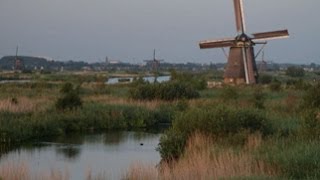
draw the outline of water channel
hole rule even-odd
[[[96,134],[76,135],[71,135],[57,138],[30,145],[23,145],[18,148],[10,149],[4,152],[0,152],[0,166],[10,162],[26,164],[32,173],[47,172],[54,170],[63,172],[67,171],[71,180],[85,179],[89,172],[93,177],[101,173],[109,179],[121,179],[131,165],[135,163],[141,163],[156,166],[160,161],[160,156],[156,149],[159,141],[160,133],[131,132],[125,131],[123,132],[112,132]]]
[[[105,83],[110,84],[117,84],[121,82],[121,80],[126,80],[123,82],[133,82],[134,78],[133,77],[123,78],[116,77],[112,78],[109,78],[107,82]],[[170,80],[171,76],[161,76],[157,77],[157,82],[162,83],[160,82],[165,82]],[[152,83],[155,81],[155,77],[153,76],[145,76],[147,77],[143,77],[143,80],[147,82]]]

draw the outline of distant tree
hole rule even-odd
[[[79,86],[74,88],[72,84],[71,83],[67,83],[65,84],[64,84],[60,91],[61,94],[62,92],[62,96],[56,101],[56,108],[60,110],[64,110],[68,109],[71,110],[76,109],[80,107],[82,107],[82,101],[79,95],[79,91],[80,87]]]
[[[263,74],[259,76],[259,83],[264,84],[270,84],[272,81],[273,77],[271,75],[265,74]]]
[[[305,72],[303,68],[301,67],[291,66],[289,67],[288,67],[286,71],[286,75],[290,76],[291,77],[303,77],[305,74]]]

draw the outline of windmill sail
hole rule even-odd
[[[246,29],[245,26],[244,14],[243,5],[243,1],[241,0],[234,0],[234,4],[235,14],[236,24],[237,32],[240,34],[244,33]]]
[[[215,48],[230,47],[235,45],[235,39],[233,38],[229,38],[227,39],[215,40],[201,41],[199,44],[200,48],[202,49]]]
[[[234,4],[235,17],[236,23],[236,29],[238,33],[235,38],[231,38],[216,40],[200,41],[199,45],[201,49],[230,47],[227,66],[226,66],[224,74],[224,83],[241,84],[245,83],[248,84],[253,84],[257,83],[258,73],[255,59],[254,48],[255,44],[263,44],[263,48],[267,42],[266,40],[285,38],[289,36],[288,30],[284,30],[274,31],[268,32],[256,33],[251,36],[246,35],[246,31],[244,13],[243,4],[243,0],[233,0]],[[261,52],[259,50],[258,54]]]
[[[253,39],[251,40],[256,40],[263,41],[275,39],[280,39],[289,37],[289,33],[288,30],[279,30],[278,31],[274,31],[258,33],[251,34],[253,35]]]

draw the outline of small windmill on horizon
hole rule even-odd
[[[224,75],[224,82],[230,84],[257,84],[258,72],[256,62],[257,55],[255,55],[254,50],[254,46],[257,44],[266,44],[268,40],[284,38],[288,38],[289,34],[287,29],[283,30],[274,31],[258,33],[251,34],[251,36],[247,35],[246,32],[243,5],[243,0],[234,0],[235,17],[236,21],[237,36],[234,38],[228,38],[216,40],[212,40],[200,41],[199,45],[201,49],[216,48],[221,48],[230,47],[230,49],[228,57],[228,61]]]
[[[22,59],[18,57],[18,52],[19,48],[17,45],[16,49],[16,53],[14,61],[14,71],[22,71],[24,68],[24,64]]]
[[[144,62],[145,62],[152,67],[152,69],[155,75],[155,81],[157,80],[159,65],[160,67],[160,62],[162,62],[165,60],[161,59],[156,59],[156,49],[154,49],[153,54],[153,59],[151,60],[144,60]]]

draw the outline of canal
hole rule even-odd
[[[90,174],[94,177],[102,174],[109,179],[121,179],[131,165],[135,163],[141,163],[156,166],[160,161],[160,156],[156,149],[161,134],[157,133],[135,132],[123,131],[121,132],[113,132],[94,134],[77,134],[59,137],[13,148],[9,148],[0,152],[0,167],[8,163],[25,164],[31,172],[31,174],[41,174],[44,172],[58,171],[63,172],[67,172],[71,180],[85,179]]]

